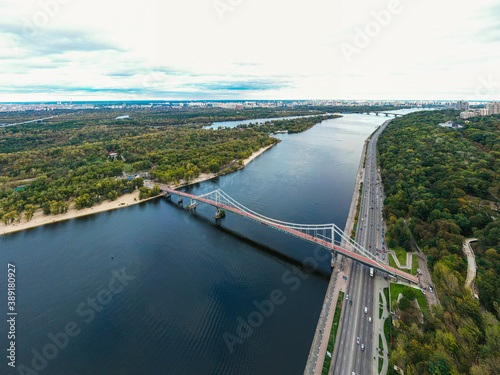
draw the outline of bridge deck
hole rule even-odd
[[[244,217],[255,221],[272,228],[324,247],[332,251],[336,251],[350,258],[375,269],[388,273],[414,283],[418,283],[418,279],[416,277],[398,269],[376,262],[368,258],[354,252],[338,246],[332,243],[316,237],[306,234],[294,229],[281,224],[263,218],[248,212],[246,212],[234,207],[202,197],[164,187],[160,187],[162,191],[163,191],[182,196],[214,206],[237,214]]]

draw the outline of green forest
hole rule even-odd
[[[143,186],[142,178],[127,178],[137,172],[149,173],[150,177],[159,182],[168,183],[188,182],[202,173],[226,174],[240,168],[243,160],[261,148],[279,142],[269,135],[278,131],[301,132],[322,121],[337,115],[310,115],[326,113],[318,109],[300,109],[281,110],[264,109],[235,112],[227,110],[189,109],[177,111],[129,111],[130,118],[117,121],[117,111],[100,110],[80,111],[72,114],[58,113],[58,117],[43,122],[0,128],[0,220],[7,224],[25,219],[30,220],[37,209],[42,209],[45,214],[58,214],[66,212],[73,202],[76,209],[92,206],[104,200],[113,200],[125,193],[140,189],[140,199],[152,195]],[[308,115],[296,119],[229,129],[214,130],[205,128],[214,121],[257,116],[270,116]],[[19,113],[11,116],[19,121],[24,121],[33,117],[33,113],[25,113],[23,118]],[[9,119],[5,114],[3,120]]]
[[[458,110],[416,112],[392,121],[379,138],[378,151],[385,193],[384,213],[388,227],[387,238],[389,248],[402,247],[408,251],[412,250],[410,235],[404,223],[405,219],[420,249],[426,254],[441,306],[434,308],[434,315],[424,314],[424,325],[416,324],[414,307],[400,306],[402,326],[396,332],[397,339],[393,345],[390,360],[390,374],[394,364],[405,370],[405,374],[485,374],[496,374],[500,373],[500,272],[500,223],[498,219],[500,202],[500,116],[475,117],[466,122],[459,120]],[[474,237],[479,239],[474,248],[478,267],[476,285],[479,296],[478,302],[465,287],[467,262],[462,250],[463,239]],[[464,126],[456,129],[443,128],[436,125],[449,120]]]

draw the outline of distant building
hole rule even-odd
[[[479,108],[481,109],[476,109],[475,111],[478,115],[483,116],[487,116],[491,113],[489,113],[489,109],[487,108]]]
[[[465,101],[458,101],[455,105],[456,109],[468,111],[466,110],[469,110],[469,103]]]
[[[460,118],[465,120],[466,119],[477,116],[478,114],[477,112],[469,111],[465,111],[460,113]]]
[[[500,103],[497,101],[493,101],[487,104],[488,114],[491,115],[496,114],[500,114]]]
[[[446,128],[450,128],[457,129],[462,127],[461,125],[454,123],[451,121],[446,121],[448,122],[438,124],[438,126],[444,127]]]
[[[118,154],[115,152],[109,152],[108,155],[109,158],[113,158],[113,159],[117,158]]]

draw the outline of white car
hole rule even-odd
[[[370,323],[372,322],[372,318],[370,317],[368,317],[369,324]]]
[[[364,313],[366,314],[368,311],[367,307],[364,308]]]
[[[358,336],[356,339],[356,342],[359,346],[360,340],[360,339]]]

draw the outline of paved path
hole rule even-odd
[[[479,299],[478,295],[474,292],[474,286],[473,282],[476,276],[476,272],[477,268],[475,259],[475,255],[470,245],[471,242],[477,241],[477,238],[469,238],[464,241],[463,247],[463,251],[466,255],[468,264],[467,275],[465,286],[470,289],[473,296],[477,299]]]
[[[331,277],[318,323],[315,335],[304,374],[308,374],[321,375],[325,358],[334,315],[336,303],[338,298],[339,290],[337,283],[339,271],[338,262],[332,273]]]
[[[378,367],[379,358],[383,358],[383,365],[380,374],[387,374],[389,362],[388,353],[388,344],[384,334],[384,321],[390,316],[388,306],[389,301],[387,301],[384,292],[383,294],[383,289],[389,287],[389,283],[380,276],[377,276],[375,282],[376,299],[377,303],[374,305],[379,306],[379,294],[382,298],[383,313],[381,318],[379,320],[379,309],[374,310],[373,323],[374,324],[373,331],[375,336],[373,342],[373,351],[375,359],[372,363],[371,374],[379,374]],[[383,348],[379,348],[379,343],[378,334],[382,339]],[[379,349],[382,349],[382,355],[381,357]]]
[[[398,268],[402,269],[406,269],[411,270],[412,268],[412,263],[413,255],[417,255],[417,253],[415,252],[407,252],[406,257],[406,265],[401,265],[397,256],[395,252],[391,250],[389,251],[388,252],[390,256],[391,254]]]

